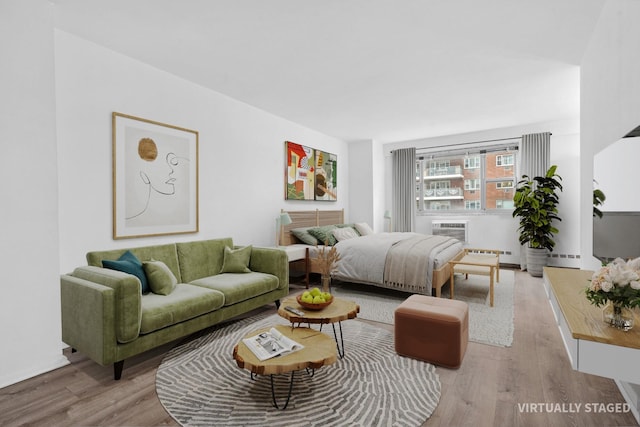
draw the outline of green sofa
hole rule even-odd
[[[231,238],[225,238],[124,249],[89,252],[87,256],[88,265],[76,268],[73,272],[61,276],[62,340],[75,351],[79,351],[103,366],[114,364],[114,379],[120,380],[125,359],[273,302],[279,307],[279,299],[289,294],[288,258],[284,251],[272,248],[235,247]],[[139,269],[139,263],[143,268],[145,275],[117,270],[123,265]],[[143,288],[145,279],[153,291],[144,293]]]

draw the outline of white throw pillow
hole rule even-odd
[[[363,236],[373,234],[375,233],[367,223],[356,223],[355,226],[358,232]]]
[[[359,237],[356,231],[351,227],[343,227],[341,228],[336,228],[332,230],[332,233],[336,240],[340,241],[349,239],[357,237]]]

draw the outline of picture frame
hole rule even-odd
[[[318,201],[337,201],[337,155],[325,151],[315,150],[315,169],[314,167],[315,184],[314,199]]]
[[[285,176],[285,200],[314,200],[315,178],[314,172],[315,166],[315,149],[289,141],[285,141],[285,148],[286,152],[285,157],[287,166]]]
[[[199,210],[198,153],[199,135],[197,131],[116,112],[112,112],[112,169],[113,191],[113,239],[119,239],[173,234],[196,233],[199,229]]]

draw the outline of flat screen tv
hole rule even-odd
[[[630,259],[640,257],[640,212],[603,211],[603,218],[593,217],[593,255],[605,264],[616,258]]]

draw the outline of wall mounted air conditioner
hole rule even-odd
[[[468,243],[468,220],[433,220],[432,223],[432,235],[442,235],[452,237],[458,239],[464,243]]]

